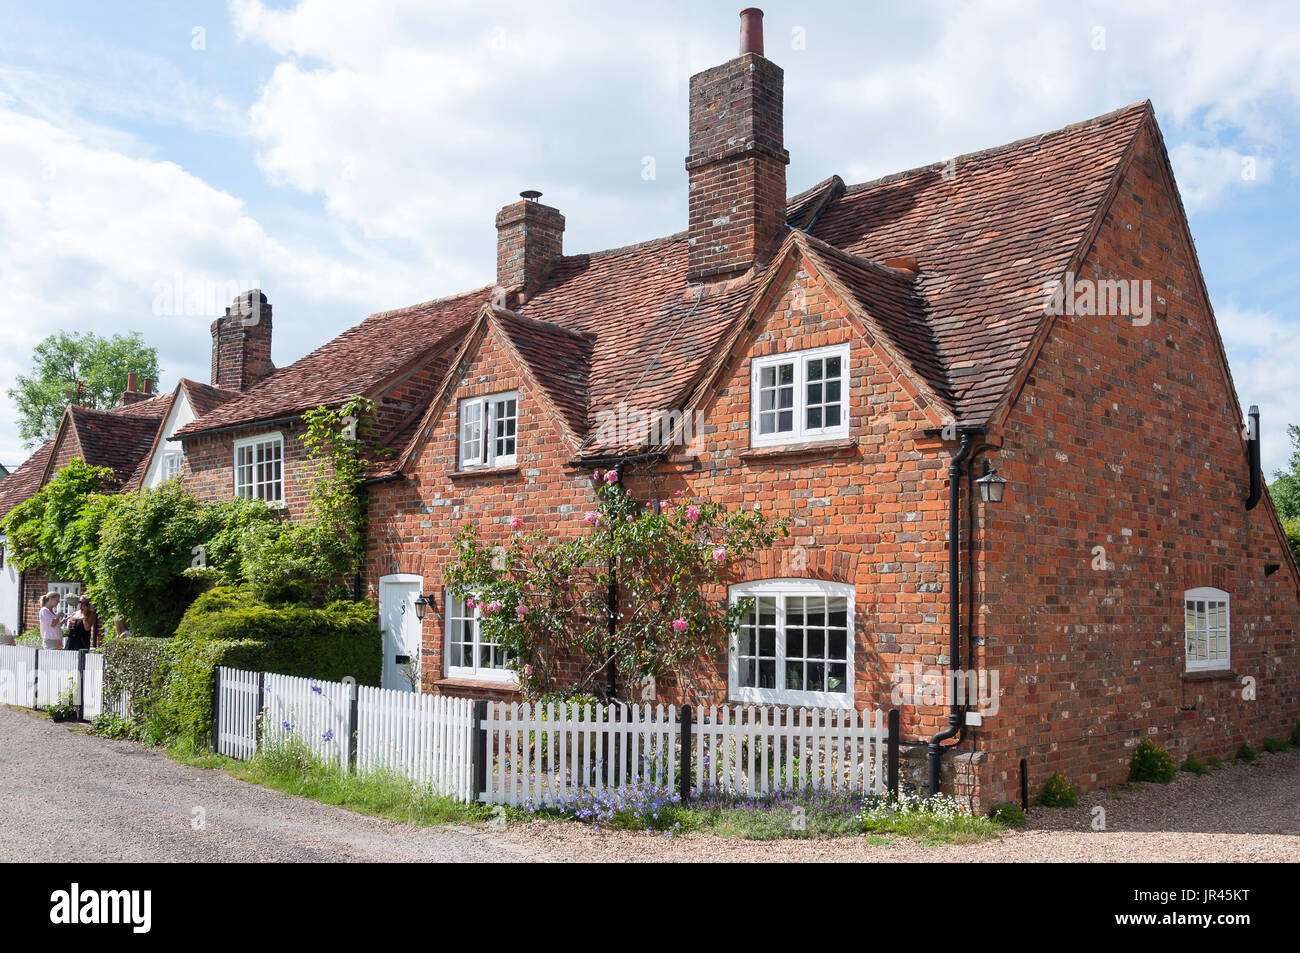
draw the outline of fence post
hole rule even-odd
[[[350,696],[346,742],[346,755],[344,767],[346,773],[355,773],[358,757],[359,707],[359,685],[349,682]]]
[[[478,801],[487,789],[487,730],[482,726],[487,717],[488,700],[476,700],[474,703],[472,721],[471,773],[473,781],[472,803]]]
[[[680,727],[681,731],[679,773],[679,779],[680,799],[683,804],[688,802],[690,798],[690,783],[692,752],[692,710],[689,704],[683,704],[680,715]]]
[[[78,650],[77,696],[77,721],[84,721],[85,696],[85,663],[87,650]]]
[[[262,729],[263,715],[265,708],[264,702],[265,694],[265,673],[260,670],[257,674],[257,700],[255,710],[255,746],[254,755],[260,748]]]
[[[1019,762],[1021,804],[1022,810],[1028,812],[1029,808],[1029,789],[1027,759],[1021,758]]]
[[[898,709],[891,709],[888,713],[887,768],[887,788],[890,799],[897,800],[899,792],[899,760],[900,738],[900,715]]]
[[[223,666],[217,666],[214,676],[212,710],[211,749],[214,753],[220,753],[220,704],[222,673]]]
[[[40,680],[39,669],[39,662],[41,649],[38,648],[34,650],[33,661],[33,710],[39,709]]]

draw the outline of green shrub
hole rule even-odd
[[[1169,783],[1176,775],[1177,767],[1172,757],[1164,748],[1150,739],[1144,739],[1137,747],[1131,762],[1129,776],[1130,781],[1146,781],[1160,783]]]
[[[1046,807],[1072,807],[1078,805],[1078,797],[1077,793],[1063,772],[1058,772],[1049,777],[1035,800],[1038,805]]]
[[[1208,761],[1208,766],[1214,770],[1222,770],[1225,766],[1225,765],[1222,759],[1216,756],[1217,757],[1211,757]]]
[[[990,813],[990,818],[1001,825],[1008,827],[1023,827],[1027,822],[1027,815],[1020,805],[1009,802],[994,805]]]
[[[176,639],[193,642],[255,642],[263,645],[256,654],[256,664],[241,664],[236,667],[336,681],[350,675],[363,685],[379,685],[382,667],[382,639],[378,626],[377,611],[373,603],[333,602],[320,607],[297,605],[273,607],[258,600],[247,588],[219,587],[198,597],[177,626]]]
[[[1189,756],[1180,767],[1180,770],[1198,775],[1204,775],[1210,773],[1210,767],[1192,756]]]
[[[378,685],[382,666],[382,641],[374,605],[367,603],[335,603],[319,608],[296,606],[274,608],[256,601],[248,590],[220,587],[198,597],[186,613],[173,639],[134,637],[109,639],[105,647],[106,691],[111,699],[124,689],[131,697],[131,735],[152,744],[178,743],[193,749],[204,747],[210,738],[215,671],[220,666],[337,681],[352,675],[359,684]]]
[[[1263,741],[1263,748],[1270,753],[1279,753],[1288,749],[1290,745],[1286,739],[1273,737],[1266,737]]]
[[[1237,759],[1246,763],[1251,763],[1258,759],[1258,751],[1247,742],[1243,742],[1236,754]]]

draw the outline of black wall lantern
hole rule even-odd
[[[981,500],[985,503],[999,503],[1003,501],[1007,480],[998,475],[995,469],[990,469],[986,460],[984,465],[985,473],[974,481],[979,488]]]
[[[435,605],[434,597],[421,594],[414,602],[417,619],[421,621],[425,619],[426,609]]]

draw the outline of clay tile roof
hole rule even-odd
[[[595,336],[570,330],[514,312],[499,309],[494,312],[494,318],[528,366],[572,431],[580,437],[586,432],[587,422],[589,376]]]
[[[183,378],[179,383],[185,388],[192,408],[196,417],[204,416],[240,396],[239,392],[211,386],[191,379]]]
[[[908,368],[963,425],[986,425],[1008,392],[1044,321],[1043,284],[1062,275],[1096,223],[1142,124],[1152,115],[1145,101],[1045,135],[850,187],[834,176],[788,200],[788,224],[810,236],[803,248],[821,259]],[[548,277],[517,295],[516,318],[498,320],[591,456],[642,448],[601,445],[601,418],[624,405],[642,413],[678,410],[706,374],[762,280],[762,272],[727,284],[704,287],[687,284],[687,235],[682,233],[628,247],[559,258]],[[373,317],[181,431],[185,434],[289,416],[376,387],[415,362],[443,359],[459,343],[492,290],[484,289]],[[883,261],[916,258],[919,274],[886,268]],[[399,436],[411,438],[420,428],[403,426]]]
[[[143,401],[129,407],[103,411],[79,406],[70,406],[67,411],[70,426],[74,430],[80,451],[79,456],[89,465],[111,468],[117,474],[121,488],[126,489],[138,483],[170,403],[170,395],[147,403],[158,404],[152,410],[163,410],[161,414],[139,413]]]
[[[915,375],[925,381],[950,411],[952,400],[952,390],[943,362],[939,357],[925,301],[916,286],[915,277],[909,273],[862,259],[810,238],[806,246],[810,254],[826,266],[845,287],[861,310],[868,314],[877,328],[884,334],[893,351],[906,362]]]
[[[1139,128],[1151,111],[1145,101],[1052,133],[955,159],[949,176],[943,163],[851,187],[831,204],[810,230],[815,237],[861,258],[877,260],[903,255],[915,257],[921,267],[916,286],[925,299],[937,356],[945,369],[960,423],[985,424],[1005,393],[1043,320],[1043,285],[1060,276],[1085,237]]]
[[[0,518],[6,516],[13,508],[33,495],[41,485],[43,476],[56,442],[52,439],[43,444],[37,451],[0,483]]]
[[[480,305],[489,299],[490,287],[452,297],[435,300],[394,311],[377,313],[296,362],[275,372],[238,397],[202,416],[178,431],[178,436],[292,417],[318,406],[338,404],[354,394],[368,394],[446,345],[469,327]]]

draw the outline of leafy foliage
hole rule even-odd
[[[98,543],[97,530],[116,504],[118,498],[100,495],[113,484],[115,476],[112,470],[90,466],[75,457],[31,497],[14,507],[3,521],[3,530],[8,539],[8,554],[21,571],[44,569],[52,579],[80,579],[90,583],[93,576],[93,556]]]
[[[1243,742],[1236,753],[1237,760],[1247,763],[1252,763],[1258,759],[1259,754],[1257,750],[1247,742]]]
[[[1078,796],[1075,789],[1063,772],[1057,772],[1050,776],[1044,784],[1036,799],[1038,805],[1046,807],[1072,807],[1078,805]]]
[[[126,385],[129,370],[158,380],[159,369],[156,349],[145,345],[143,339],[137,332],[105,338],[91,333],[74,334],[59,332],[44,339],[35,349],[32,360],[33,373],[16,377],[16,386],[7,392],[17,406],[19,414],[18,425],[20,435],[30,446],[54,436],[66,405],[70,402],[101,409],[113,406]]]
[[[1129,776],[1130,781],[1146,781],[1160,783],[1169,783],[1176,775],[1177,766],[1171,755],[1160,745],[1148,738],[1139,743],[1131,760]]]
[[[1269,485],[1269,492],[1282,521],[1300,521],[1300,425],[1290,424],[1287,429],[1292,445],[1292,453],[1286,470],[1275,472],[1275,482]],[[1297,545],[1292,537],[1293,549]]]
[[[522,686],[531,697],[554,695],[562,686],[588,695],[612,661],[623,684],[668,673],[683,684],[702,663],[712,663],[725,649],[751,606],[746,601],[732,606],[714,596],[736,565],[788,533],[786,519],[769,523],[759,511],[730,511],[712,502],[680,499],[655,506],[634,501],[613,470],[596,476],[597,508],[584,516],[584,532],[565,538],[523,532],[522,519],[511,523],[518,531],[500,553],[479,541],[475,526],[465,526],[455,539],[455,557],[445,573],[450,589],[470,607],[478,605],[484,638],[499,643],[520,674]],[[613,584],[617,585],[618,605],[612,634],[609,625],[608,597]]]
[[[318,408],[302,415],[307,428],[303,438],[310,470],[303,475],[309,486],[309,509],[302,520],[292,523],[256,520],[241,530],[242,571],[260,598],[274,603],[347,598],[346,582],[360,570],[363,551],[367,500],[360,487],[370,463],[365,452],[375,405],[367,398],[355,396],[338,408]]]

